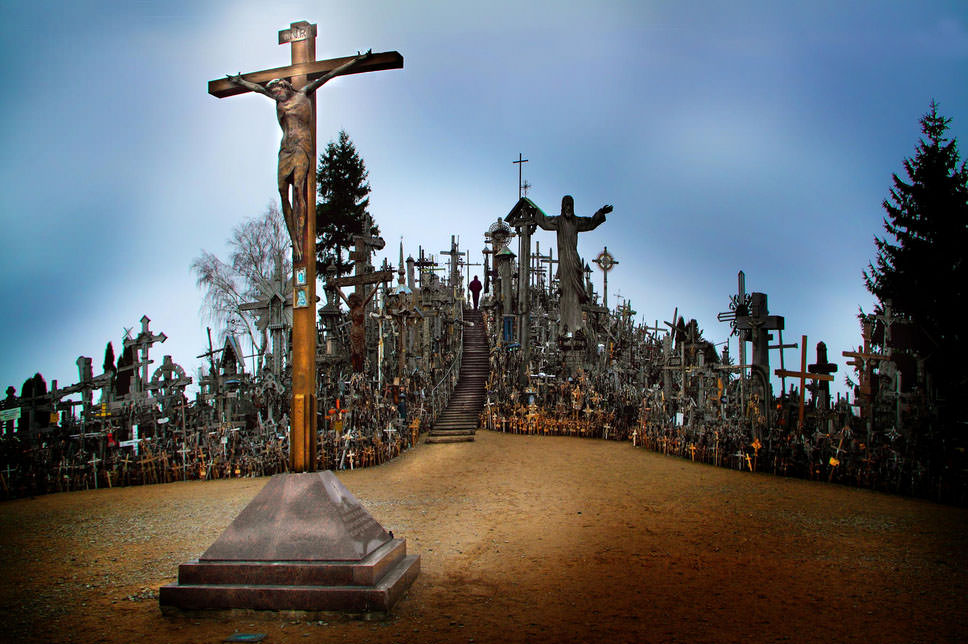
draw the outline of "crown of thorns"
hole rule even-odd
[[[267,83],[266,87],[270,88],[277,85],[285,87],[289,89],[293,89],[292,84],[288,80],[284,79],[273,79]]]

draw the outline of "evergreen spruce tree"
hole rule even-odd
[[[353,262],[344,262],[342,252],[353,245],[353,235],[364,234],[379,235],[379,229],[371,224],[372,220],[367,211],[369,200],[370,187],[366,180],[368,175],[365,165],[346,132],[341,130],[336,141],[329,142],[324,152],[320,156],[317,174],[317,187],[319,198],[316,208],[316,242],[317,271],[321,278],[330,264],[335,265],[338,276],[349,272]]]
[[[968,271],[965,256],[968,245],[968,170],[959,157],[956,139],[945,136],[951,120],[938,114],[938,105],[932,100],[929,112],[920,119],[923,136],[912,159],[904,159],[906,182],[895,173],[889,199],[882,202],[887,215],[884,220],[885,237],[875,237],[876,259],[864,273],[866,287],[883,304],[890,301],[894,311],[912,321],[923,336],[925,365],[941,404],[941,424],[952,431],[956,422],[954,406],[960,406],[958,392],[965,384],[966,345],[965,322],[958,316],[965,300]]]
[[[102,368],[102,373],[116,372],[115,361],[115,355],[112,342],[109,341],[106,346],[103,365]]]
[[[133,371],[131,368],[135,361],[133,345],[124,348],[120,357],[117,363],[117,371],[115,377],[115,394],[120,397],[126,395],[130,392],[130,388]]]

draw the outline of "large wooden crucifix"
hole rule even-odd
[[[403,60],[399,52],[372,53],[320,61],[315,60],[316,25],[303,21],[291,23],[290,28],[279,31],[279,44],[291,44],[291,65],[209,81],[208,92],[219,99],[251,91],[263,94],[276,102],[277,115],[283,134],[279,155],[278,181],[284,216],[293,242],[294,304],[292,338],[292,399],[290,425],[290,469],[296,473],[315,470],[316,436],[316,348],[315,193],[316,125],[315,90],[334,76],[402,68]]]

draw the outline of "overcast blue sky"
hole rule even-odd
[[[558,214],[562,194],[574,195],[578,215],[589,215],[606,202],[616,208],[605,224],[581,238],[579,250],[589,261],[606,245],[620,263],[609,277],[609,294],[630,298],[641,319],[667,321],[676,307],[719,343],[730,329],[715,319],[736,287],[736,271],[745,270],[748,290],[768,292],[771,312],[786,317],[786,342],[807,333],[810,347],[823,339],[845,373],[841,352],[860,342],[856,310],[873,306],[860,277],[872,255],[892,177],[918,144],[920,117],[935,98],[963,146],[968,136],[968,5],[964,2],[518,2],[35,2],[0,0],[0,186],[3,239],[0,386],[19,385],[37,370],[64,385],[76,382],[76,356],[93,356],[97,373],[107,340],[119,347],[123,331],[145,314],[170,338],[152,357],[170,354],[193,375],[206,342],[200,295],[188,266],[203,248],[223,255],[231,227],[276,199],[275,164],[280,135],[270,100],[253,94],[218,100],[205,92],[210,79],[289,64],[289,47],[277,45],[277,31],[303,18],[318,25],[317,57],[339,57],[367,49],[400,51],[405,69],[336,79],[319,90],[319,148],[346,128],[370,170],[371,211],[383,232],[394,265],[401,235],[408,253],[445,250],[453,233],[479,262],[484,230],[517,201],[517,153],[524,153],[531,198],[550,214]],[[537,231],[543,250],[555,244],[552,232]]]

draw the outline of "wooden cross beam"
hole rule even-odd
[[[352,286],[375,284],[392,281],[395,272],[391,270],[384,270],[382,271],[377,271],[350,276],[328,281],[327,284],[338,288]]]
[[[208,82],[208,93],[220,98],[256,91],[276,101],[277,117],[283,130],[283,144],[280,150],[279,184],[284,214],[293,241],[294,301],[292,332],[292,395],[290,427],[290,469],[295,473],[315,470],[316,442],[316,330],[315,209],[306,206],[315,203],[316,115],[315,92],[321,84],[337,75],[403,68],[403,57],[395,51],[315,61],[316,26],[302,20],[279,32],[279,44],[291,44],[291,65]],[[291,85],[287,90],[285,83],[262,85],[276,79],[287,79]],[[289,189],[293,190],[293,205],[289,201]],[[285,175],[290,164],[293,171]]]
[[[805,391],[805,382],[807,379],[825,381],[834,381],[833,376],[821,373],[811,373],[808,371],[807,356],[807,336],[802,334],[801,343],[801,366],[799,372],[790,371],[782,369],[775,370],[775,374],[782,377],[786,376],[800,379],[799,423],[799,427],[803,427],[804,415]]]
[[[287,66],[244,74],[242,78],[254,83],[263,84],[275,79],[305,76],[308,83],[353,60],[354,56],[326,60],[292,64]],[[346,75],[403,68],[403,56],[395,51],[373,53],[367,60],[338,75]],[[208,82],[208,93],[218,98],[223,98],[246,93],[248,90],[233,83],[227,79],[221,78]]]

